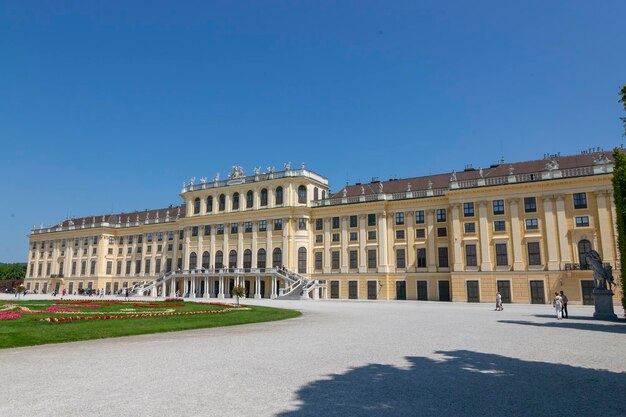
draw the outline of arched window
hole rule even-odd
[[[224,211],[225,209],[225,202],[226,198],[224,194],[221,194],[219,197],[219,206],[218,210],[220,211]]]
[[[249,270],[252,266],[252,252],[250,249],[246,249],[244,252],[243,259],[243,265],[244,269],[248,269]]]
[[[231,250],[229,253],[229,268],[236,268],[237,266],[237,253],[235,250]]]
[[[272,259],[272,267],[274,268],[278,268],[282,266],[282,252],[280,248],[276,248],[273,250]]]
[[[279,187],[276,188],[275,193],[275,204],[278,205],[282,205],[283,203],[283,188],[279,186]]]
[[[314,200],[317,201],[319,197],[319,191],[318,187],[314,187]]]
[[[322,192],[321,196],[322,200],[326,198],[326,191],[324,190],[322,190]]]
[[[300,247],[298,250],[298,273],[306,273],[307,271],[307,251],[305,247]]]
[[[589,269],[590,267],[585,254],[593,249],[589,240],[583,239],[578,242],[578,247],[579,261],[581,269]]]
[[[223,255],[222,251],[217,251],[215,255],[215,268],[218,269],[222,269],[223,267]]]
[[[252,208],[253,206],[253,201],[254,197],[253,190],[252,192],[251,190],[246,193],[246,208]]]
[[[197,256],[195,252],[191,252],[190,256],[189,257],[189,269],[196,269],[197,265]]]
[[[302,203],[306,204],[307,196],[307,191],[305,186],[303,185],[302,185],[298,187],[298,203]]]
[[[193,208],[194,206],[193,213],[195,214],[199,214],[200,212],[200,202],[201,204],[200,198],[196,198],[194,201],[194,203]]]
[[[260,205],[263,206],[267,206],[268,202],[268,192],[265,188],[261,190],[260,195]]]
[[[232,201],[232,209],[234,210],[238,210],[239,208],[239,204],[240,196],[238,192],[237,192],[233,194]]]
[[[214,197],[210,196],[208,197],[207,198],[207,205],[206,209],[207,213],[209,213],[213,212],[213,198]]]
[[[205,251],[202,256],[202,267],[208,269],[210,266],[210,255],[208,251]]]
[[[262,248],[258,250],[257,257],[257,268],[261,268],[262,269],[266,268],[266,253],[265,249]]]

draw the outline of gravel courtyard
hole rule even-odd
[[[1,350],[0,416],[7,416],[367,416],[529,416],[552,415],[583,416],[626,416],[626,323],[593,321],[593,307],[570,306],[570,319],[557,322],[549,305],[506,305],[503,312],[495,312],[492,305],[425,302],[273,301],[245,300],[249,303],[297,309],[305,314],[293,320],[239,326]]]

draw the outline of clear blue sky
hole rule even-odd
[[[593,146],[610,148],[623,142],[617,91],[626,80],[626,46],[623,20],[626,13],[625,1],[377,1],[330,2],[322,1],[194,1],[0,1],[0,192],[0,262],[27,260],[27,235],[32,225],[56,223],[70,214],[76,216],[159,207],[181,202],[178,196],[183,179],[227,173],[235,163],[250,172],[253,167],[306,162],[307,167],[328,177],[334,190],[358,179],[404,177],[462,169],[468,163],[483,167],[501,158],[510,161],[541,158],[545,152],[571,154]]]

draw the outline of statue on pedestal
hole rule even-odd
[[[592,292],[594,299],[595,310],[593,318],[609,320],[616,320],[617,316],[614,312],[612,287],[615,283],[613,278],[611,265],[604,265],[597,251],[591,250],[584,255],[592,270],[595,286]]]

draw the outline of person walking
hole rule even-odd
[[[496,297],[496,306],[495,311],[501,311],[503,310],[502,301],[502,297],[500,293],[501,292],[497,292]]]
[[[567,309],[568,299],[567,297],[562,290],[560,292],[560,296],[562,300],[562,318],[568,318],[568,313]]]
[[[555,291],[555,297],[553,301],[553,306],[555,309],[557,321],[562,319],[562,299],[557,291],[556,293]]]

